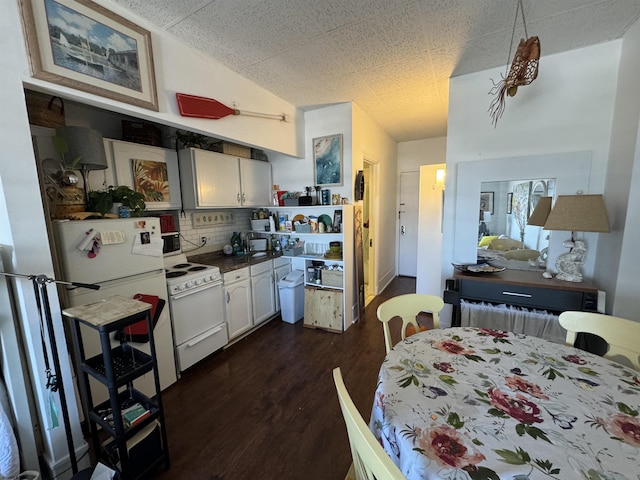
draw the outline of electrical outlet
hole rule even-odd
[[[207,240],[208,239],[204,236],[201,237],[201,242],[203,245],[206,244]]]

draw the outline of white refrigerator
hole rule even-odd
[[[172,331],[162,251],[162,243],[159,219],[152,217],[136,218],[72,221],[54,221],[55,244],[63,276],[59,280],[100,285],[100,290],[68,287],[64,308],[93,303],[115,295],[132,298],[137,294],[157,296],[166,302],[153,330],[161,389],[165,389],[177,380]],[[94,330],[82,325],[83,346],[87,357],[101,353],[99,334]],[[149,396],[155,395],[153,371],[134,381],[135,388]],[[94,380],[90,379],[93,400],[96,404],[108,399],[107,389]],[[134,347],[149,354],[149,342],[138,343],[132,342]],[[114,346],[119,343],[115,340],[111,340]]]

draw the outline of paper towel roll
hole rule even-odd
[[[86,233],[85,231],[85,236],[82,240],[78,245],[77,248],[81,251],[91,250],[92,243],[95,238],[98,234],[98,232],[94,229],[89,229]]]

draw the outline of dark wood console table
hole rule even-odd
[[[446,285],[443,297],[445,302],[453,305],[452,326],[460,326],[460,301],[463,300],[520,306],[530,308],[542,309],[552,312],[559,313],[566,310],[597,311],[598,301],[598,289],[593,285],[585,282],[575,283],[541,277],[543,272],[518,270],[506,270],[502,272],[489,274],[479,274],[465,273],[456,271],[453,278],[446,280]]]

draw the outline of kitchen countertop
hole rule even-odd
[[[222,274],[249,266],[254,265],[282,256],[281,253],[267,252],[265,256],[253,257],[252,254],[237,256],[226,256],[220,251],[201,254],[186,257],[188,261],[201,264],[208,265],[217,266]]]

